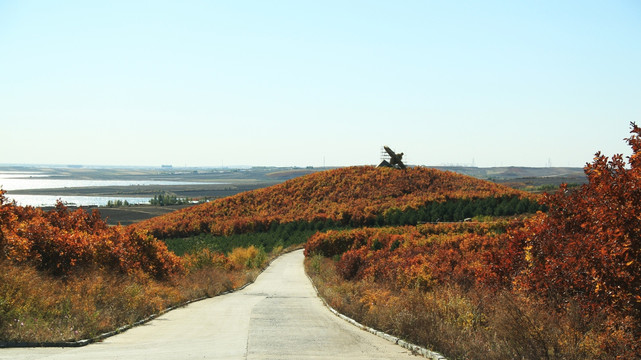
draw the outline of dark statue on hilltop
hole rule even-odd
[[[379,167],[391,167],[399,169],[406,169],[405,165],[402,161],[403,153],[396,153],[387,146],[383,146],[384,151],[389,155],[389,160],[388,162],[385,158],[379,165]],[[385,154],[384,152],[383,155]]]

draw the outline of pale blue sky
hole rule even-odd
[[[641,1],[114,1],[0,1],[0,163],[38,163],[104,165],[171,165],[178,166],[263,165],[292,166],[353,165],[378,163],[380,147],[385,144],[405,153],[409,163],[427,165],[460,164],[482,166],[582,166],[597,152],[630,154],[622,138],[629,136],[629,121],[641,122]]]

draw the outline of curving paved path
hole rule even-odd
[[[50,348],[0,349],[0,359],[50,360],[65,359],[151,359],[155,360],[172,359],[399,359],[408,358],[419,359],[403,348],[353,326],[331,314],[318,297],[304,272],[302,251],[297,251],[278,257],[258,278],[255,283],[238,292],[201,301],[167,313],[150,322],[98,343],[79,348]]]

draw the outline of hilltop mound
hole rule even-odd
[[[343,168],[314,173],[266,188],[250,191],[178,211],[132,225],[136,228],[149,230],[152,234],[160,238],[181,237],[205,232],[217,235],[267,230],[274,225],[294,222],[327,223],[356,226],[380,224],[381,219],[391,212],[418,211],[430,205],[456,201],[469,202],[480,199],[494,199],[493,206],[497,206],[497,199],[515,202],[522,200],[533,203],[531,195],[505,186],[455,173],[420,167],[399,171],[394,169],[366,166]]]

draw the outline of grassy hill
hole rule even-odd
[[[226,235],[266,231],[283,224],[298,223],[314,224],[316,229],[340,226],[356,227],[365,225],[412,224],[419,222],[441,220],[458,221],[473,215],[509,215],[536,210],[538,206],[533,195],[501,185],[457,173],[422,167],[417,167],[403,171],[387,168],[363,167],[342,168],[309,174],[269,187],[247,192],[181,210],[131,225],[137,229],[149,230],[156,237],[165,239],[208,233],[215,235]]]

